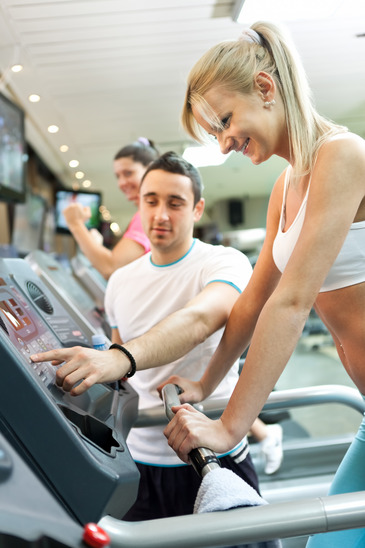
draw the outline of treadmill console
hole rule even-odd
[[[56,300],[47,300],[38,295],[47,310],[42,317],[28,290],[28,282],[34,283],[34,278],[28,278],[27,274],[29,267],[23,260],[7,259],[0,262],[0,430],[72,515],[82,523],[99,520],[105,513],[121,519],[134,502],[137,492],[139,474],[126,446],[125,439],[138,413],[138,396],[126,382],[119,391],[107,385],[94,385],[84,395],[73,397],[55,385],[56,367],[48,363],[33,363],[30,359],[31,354],[64,346],[53,327],[45,320]],[[61,310],[56,307],[59,320],[63,326]],[[40,281],[35,287],[42,289]],[[20,271],[24,262],[24,274]]]
[[[9,340],[22,356],[23,361],[27,363],[29,367],[33,369],[36,377],[44,383],[46,387],[54,383],[56,368],[47,363],[41,364],[32,363],[29,356],[35,353],[53,349],[61,346],[60,340],[56,336],[54,332],[50,330],[16,286],[9,275],[4,275],[0,277],[0,327],[7,336]]]
[[[80,345],[89,347],[91,346],[88,338],[82,327],[77,324],[75,320],[71,318],[62,304],[50,291],[33,271],[28,263],[21,259],[0,259],[0,263],[9,271],[9,275],[14,287],[14,292],[17,292],[19,297],[18,289],[24,295],[23,300],[28,307],[30,303],[46,321],[53,330],[63,345],[68,347]],[[15,308],[12,312],[19,315],[20,309]]]
[[[91,342],[92,335],[96,333],[103,333],[110,338],[111,334],[111,330],[103,311],[96,303],[79,282],[64,267],[48,254],[40,250],[36,250],[27,255],[25,259],[30,265],[33,270],[67,310],[68,314],[81,326]]]
[[[105,293],[107,282],[100,273],[92,265],[85,255],[79,253],[70,259],[73,272],[76,278],[91,295],[97,304],[102,309],[104,309],[104,305]]]

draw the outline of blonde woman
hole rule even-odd
[[[210,420],[186,404],[179,408],[175,417],[166,428],[165,433],[171,446],[186,463],[191,448],[205,446],[219,452],[227,451],[246,434],[285,367],[297,343],[309,313],[313,306],[331,333],[342,363],[361,393],[365,393],[365,144],[362,139],[319,115],[313,105],[304,70],[292,44],[281,30],[272,24],[261,22],[253,25],[236,41],[222,43],[212,48],[199,60],[190,73],[182,118],[184,127],[190,135],[201,141],[208,133],[217,140],[223,153],[234,151],[247,157],[256,165],[275,155],[285,158],[289,165],[275,183],[268,207],[266,239],[250,281],[233,308],[221,342],[200,381],[194,383],[180,378],[174,380],[185,389],[180,402],[199,401],[207,397],[250,343],[244,367],[228,405],[220,420]],[[337,473],[330,493],[365,490],[365,420]],[[365,529],[315,535],[309,540],[309,547],[365,546]]]

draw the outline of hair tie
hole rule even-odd
[[[239,38],[239,41],[249,42],[252,43],[256,43],[262,46],[262,42],[259,34],[254,30],[250,28],[244,30]]]
[[[137,141],[146,146],[150,146],[150,142],[147,138],[143,137],[139,137],[137,140]]]

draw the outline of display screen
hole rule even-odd
[[[97,192],[76,191],[64,190],[60,190],[56,192],[55,207],[55,216],[56,232],[61,233],[66,233],[70,234],[63,212],[66,207],[73,203],[78,203],[85,207],[89,207],[91,215],[89,220],[86,223],[87,228],[93,228],[100,229],[101,220],[100,215],[101,197],[101,193]]]
[[[24,114],[22,110],[0,93],[0,200],[12,202],[24,202],[25,198],[25,155],[26,147],[24,133]]]
[[[38,352],[42,352],[60,347],[60,342],[48,328],[42,319],[27,302],[14,285],[10,277],[0,277],[0,328],[9,338],[12,344],[18,349],[27,365],[30,366],[39,380],[47,386],[54,383],[56,368],[47,362],[38,364],[31,362],[30,355]]]

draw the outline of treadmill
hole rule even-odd
[[[85,255],[80,252],[71,259],[71,266],[75,277],[87,291],[91,294],[98,306],[102,309],[104,308],[104,301],[107,282],[104,278],[92,265]]]
[[[139,473],[129,451],[125,440],[138,412],[138,395],[125,381],[117,391],[108,385],[100,384],[94,386],[81,396],[73,397],[56,385],[55,380],[57,368],[49,363],[35,363],[30,360],[30,355],[38,352],[67,346],[67,341],[61,339],[54,329],[38,311],[31,298],[22,287],[26,282],[29,265],[24,262],[24,277],[21,272],[21,262],[0,261],[0,432],[8,441],[70,516],[78,523],[96,522],[106,514],[121,519],[134,502],[138,490]]]
[[[90,341],[93,335],[98,333],[103,334],[110,339],[111,335],[111,329],[105,317],[104,310],[97,306],[95,302],[80,283],[55,259],[44,251],[36,250],[27,255],[25,259],[48,288],[57,298],[61,302],[68,313],[78,324],[82,326]]]

